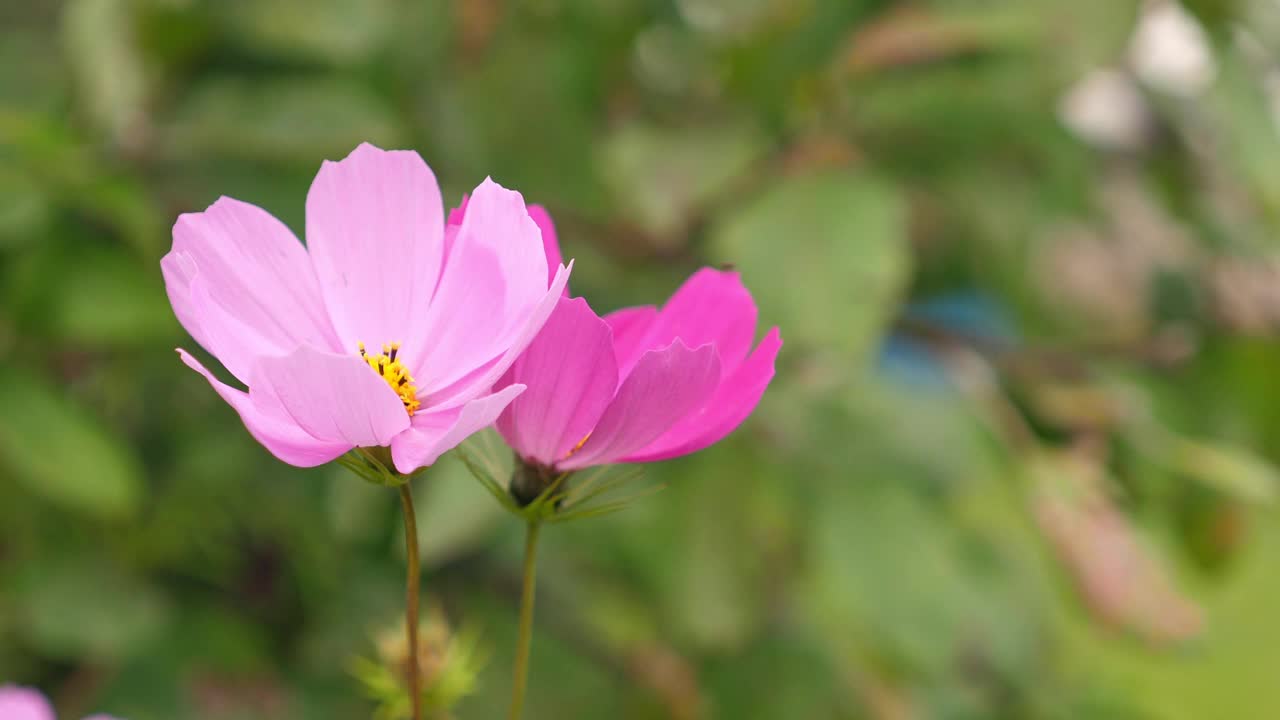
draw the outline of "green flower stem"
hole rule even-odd
[[[508,720],[519,720],[522,714],[526,689],[531,642],[536,578],[536,553],[541,521],[536,519],[528,519],[527,524],[521,602],[512,701]]]
[[[410,694],[413,720],[422,720],[422,707],[421,676],[419,664],[419,599],[420,567],[416,518],[411,489],[411,482],[405,481],[399,488],[403,508],[407,556],[406,621],[406,632],[408,644],[408,689]]]

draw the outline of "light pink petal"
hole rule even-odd
[[[494,384],[532,341],[552,313],[566,286],[572,270],[573,260],[568,267],[560,267],[552,282],[515,336],[509,341],[501,355],[478,366],[457,381],[429,395],[431,406],[436,409],[447,409],[463,404],[490,391]]]
[[[562,458],[592,429],[614,396],[618,381],[610,328],[590,308],[585,300],[562,298],[541,331],[497,384],[520,383],[528,386],[526,392],[509,405],[497,422],[496,427],[509,445],[524,458],[550,465]]]
[[[421,157],[414,151],[384,151],[365,142],[340,162],[325,161],[311,186],[306,202],[306,239],[330,316],[342,344],[340,351],[354,353],[360,341],[374,348],[391,341],[420,346],[422,321],[442,267],[444,223],[442,202],[436,179]]]
[[[455,447],[472,434],[492,424],[508,404],[525,390],[525,385],[508,385],[496,393],[475,399],[460,406],[445,410],[415,414],[411,427],[392,440],[392,457],[398,471],[407,474],[434,463],[442,454]]]
[[[430,339],[423,347],[403,347],[402,353],[423,393],[433,395],[502,353],[513,332],[506,327],[509,320],[505,314],[506,281],[499,258],[491,248],[480,244],[469,244],[455,248],[432,304],[437,310],[422,321],[427,325],[423,337]]]
[[[387,446],[393,437],[410,426],[409,417],[399,397],[384,380],[357,355],[340,355],[303,347],[286,356],[259,359],[250,386],[250,396],[258,405],[276,404],[304,430],[313,437],[329,443],[362,447]]]
[[[562,257],[554,224],[547,210],[540,205],[529,205],[528,213],[540,230],[544,252],[548,267],[548,285],[553,280],[556,269],[562,264]],[[568,297],[568,288],[566,287],[564,296]]]
[[[277,458],[286,463],[300,467],[312,467],[327,463],[351,449],[352,445],[321,441],[307,433],[280,409],[273,409],[265,404],[257,403],[246,393],[222,383],[197,360],[182,349],[178,349],[178,353],[185,364],[203,376],[220,396],[237,411],[251,435]]]
[[[614,350],[620,370],[625,369],[623,375],[630,370],[644,353],[651,348],[644,346],[650,330],[658,315],[658,310],[652,306],[638,306],[618,310],[605,316],[604,319],[612,329],[614,340]]]
[[[420,348],[406,345],[404,352],[421,387],[431,394],[458,381],[480,366],[504,354],[546,292],[546,262],[539,228],[529,215],[521,196],[487,179],[469,196],[440,284],[422,321],[422,337],[430,340]]]
[[[720,376],[720,366],[715,347],[709,344],[691,350],[679,339],[667,347],[647,352],[624,381],[583,447],[567,460],[557,463],[558,467],[568,470],[614,462],[641,449],[663,434],[688,413],[703,405],[716,389]]]
[[[548,283],[554,280],[555,274],[562,262],[562,258],[553,221],[544,207],[540,205],[528,205],[527,210],[530,217],[538,227],[541,234],[548,272]],[[445,229],[445,251],[446,263],[465,215],[470,196],[464,194],[459,206],[450,210]],[[568,287],[563,293],[568,297]]]
[[[316,278],[305,250],[288,228],[259,207],[223,197],[201,213],[181,214],[173,229],[173,248],[160,262],[167,290],[177,318],[193,337],[241,380],[246,382],[253,358],[265,354],[282,354],[301,344],[337,349],[337,341],[327,315]],[[202,305],[193,298],[192,289],[196,283],[204,286],[209,301]]]
[[[55,715],[51,706],[41,693],[32,689],[13,686],[0,687],[0,720],[55,720]]]
[[[692,275],[665,304],[639,344],[642,351],[667,346],[674,338],[680,338],[689,346],[696,347],[706,343],[715,343],[726,376],[732,373],[746,357],[754,340],[757,315],[755,303],[741,281],[738,273],[704,268]],[[634,363],[620,360],[620,369],[624,378]]]
[[[455,253],[461,246],[478,245],[486,247],[500,260],[502,273],[507,287],[505,302],[506,316],[517,318],[520,314],[528,312],[547,288],[548,267],[540,228],[531,217],[520,193],[506,189],[487,177],[468,198],[454,246]]]
[[[774,375],[775,359],[782,345],[778,329],[774,327],[747,360],[722,382],[710,399],[701,407],[683,418],[659,438],[641,450],[624,458],[622,462],[648,462],[667,459],[695,452],[718,442],[738,427],[753,411]]]

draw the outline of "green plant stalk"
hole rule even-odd
[[[421,674],[419,664],[419,599],[420,567],[416,518],[411,489],[411,483],[407,481],[400,486],[400,495],[403,508],[407,556],[406,617],[406,631],[408,646],[408,689],[410,696],[413,720],[422,720],[422,707]]]
[[[509,720],[519,720],[522,714],[526,690],[531,641],[536,579],[536,553],[541,524],[540,520],[530,519],[527,523],[521,600],[512,699]]]

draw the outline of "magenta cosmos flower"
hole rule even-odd
[[[182,215],[175,224],[173,248],[161,263],[171,304],[187,332],[249,390],[244,392],[221,382],[195,358],[179,348],[183,362],[201,374],[238,413],[252,435],[279,459],[304,468],[325,463],[357,447],[389,446],[396,470],[404,474],[430,464],[473,432],[490,424],[524,388],[517,383],[496,383],[545,322],[568,280],[569,268],[548,268],[541,234],[519,194],[486,179],[471,195],[464,221],[446,227],[439,188],[432,172],[415,151],[384,151],[364,143],[341,162],[323,162],[306,199],[306,247],[279,221],[259,207],[223,197],[203,212]]]
[[[42,694],[35,690],[27,688],[11,686],[0,687],[0,720],[55,720],[56,716],[51,706]],[[105,715],[94,715],[84,720],[115,720]]]
[[[783,342],[775,326],[753,351],[758,309],[737,274],[705,268],[692,275],[661,309],[650,306],[627,308],[600,318],[582,298],[562,298],[539,335],[499,381],[527,385],[527,390],[504,409],[495,426],[527,466],[537,468],[543,481],[557,474],[596,465],[656,461],[691,453],[717,442],[739,426],[755,407],[774,374],[775,359]],[[547,221],[543,227],[550,257],[560,257]]]

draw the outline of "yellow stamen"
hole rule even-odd
[[[565,456],[562,460],[567,460],[582,449],[591,436],[592,432],[588,432]]]
[[[417,397],[417,388],[408,370],[398,358],[400,343],[383,344],[381,354],[373,355],[366,352],[365,344],[361,341],[358,345],[359,354],[372,369],[382,377],[401,399],[408,414],[411,418],[421,405]]]

